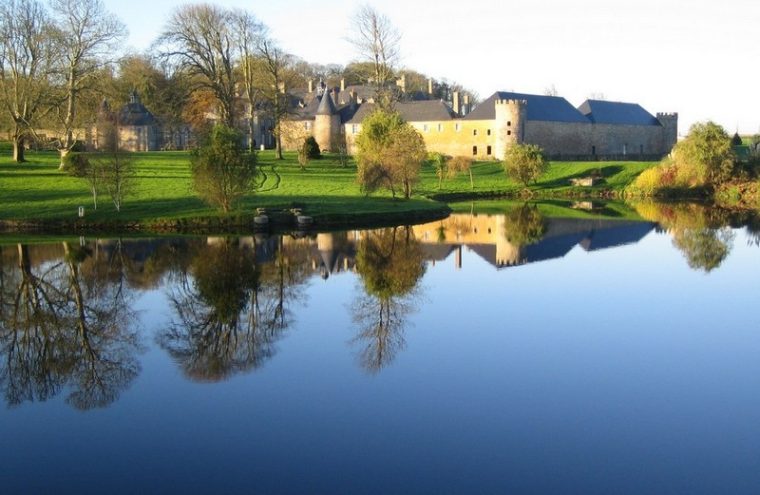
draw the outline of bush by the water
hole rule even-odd
[[[713,187],[729,180],[736,174],[736,158],[731,138],[721,126],[712,122],[694,124],[691,128],[688,136],[674,147],[670,155],[659,165],[640,174],[630,189],[631,192],[646,195],[654,194],[659,190],[665,188],[683,189]]]

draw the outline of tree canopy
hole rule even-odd
[[[395,198],[397,188],[401,189],[405,198],[410,198],[414,184],[418,181],[420,169],[427,156],[426,148],[422,136],[397,113],[379,109],[366,118],[362,124],[362,130],[356,140],[358,171],[357,179],[364,192],[371,193],[383,187],[389,189]]]

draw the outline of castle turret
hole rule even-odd
[[[678,136],[678,113],[657,113],[656,117],[663,127],[663,145],[662,154],[668,154],[670,152],[677,142]]]
[[[314,137],[319,146],[320,150],[335,151],[340,131],[340,118],[332,98],[330,91],[325,91],[322,96],[316,112],[313,131]]]
[[[512,145],[524,142],[525,127],[525,123],[527,119],[527,100],[513,100],[497,99],[495,103],[495,130],[496,128],[494,148],[495,157],[500,160],[504,158],[507,148]]]

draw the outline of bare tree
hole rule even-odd
[[[161,49],[161,56],[187,71],[189,75],[194,76],[197,86],[208,89],[218,101],[221,121],[230,128],[235,126],[235,89],[234,58],[236,53],[235,40],[232,29],[234,23],[231,11],[215,5],[202,3],[179,6],[173,13],[156,43]]]
[[[258,55],[261,59],[264,79],[263,95],[268,104],[273,122],[273,129],[275,137],[277,158],[282,160],[282,120],[286,117],[290,110],[286,92],[289,74],[288,70],[293,58],[278,46],[274,40],[267,36],[260,36],[257,48]]]
[[[126,35],[126,28],[120,20],[106,10],[101,0],[51,0],[51,7],[59,21],[55,42],[62,51],[61,68],[61,75],[65,80],[65,92],[59,112],[59,116],[64,135],[59,146],[61,157],[61,168],[63,168],[63,158],[73,148],[75,141],[73,130],[77,122],[77,105],[80,94],[90,88],[99,69],[115,60],[119,44]]]
[[[383,88],[388,82],[393,80],[395,66],[399,63],[401,34],[392,24],[388,17],[380,13],[370,6],[366,4],[360,7],[352,19],[352,31],[348,40],[355,48],[361,58],[373,64],[374,70],[374,81],[378,88]]]
[[[55,56],[52,33],[53,28],[42,4],[35,0],[0,0],[0,70],[0,104],[10,118],[12,126],[13,158],[16,162],[24,162],[24,142],[34,133],[34,124],[47,113]]]
[[[233,30],[239,53],[239,63],[244,97],[248,108],[247,126],[249,151],[254,151],[255,121],[255,114],[262,99],[262,93],[260,80],[262,61],[256,57],[256,48],[265,32],[264,26],[249,12],[242,10],[235,10],[233,14]]]

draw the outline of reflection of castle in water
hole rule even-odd
[[[656,227],[655,223],[620,220],[592,219],[548,218],[543,238],[537,243],[521,246],[510,243],[505,233],[508,220],[505,215],[457,214],[443,220],[412,227],[414,236],[422,245],[425,259],[434,263],[444,261],[454,254],[456,266],[462,267],[462,249],[467,248],[495,267],[500,268],[536,262],[563,257],[577,245],[589,252],[638,242]],[[357,246],[365,235],[366,230],[317,234],[313,237],[270,236],[260,235],[236,238],[235,244],[241,249],[253,251],[256,264],[271,264],[282,254],[286,263],[307,265],[307,269],[325,279],[336,274],[355,271]],[[157,282],[167,266],[149,266],[152,259],[170,246],[168,258],[177,258],[193,244],[211,244],[229,241],[222,238],[211,237],[204,239],[103,240],[88,243],[96,258],[111,259],[116,249],[129,261],[126,276],[133,285],[145,287]],[[63,255],[61,244],[30,246],[32,265],[60,259]],[[9,254],[16,250],[8,246],[2,250]],[[163,260],[168,265],[172,263],[168,260]]]
[[[444,261],[452,252],[456,252],[456,265],[461,268],[462,262],[461,250],[463,246],[474,252],[493,266],[500,268],[548,260],[563,257],[575,247],[579,246],[589,252],[638,242],[656,227],[656,223],[621,220],[557,218],[546,218],[545,231],[540,241],[533,244],[521,246],[511,243],[505,234],[507,219],[506,215],[458,214],[444,220],[413,227],[417,238],[425,245],[425,249],[433,261]]]

